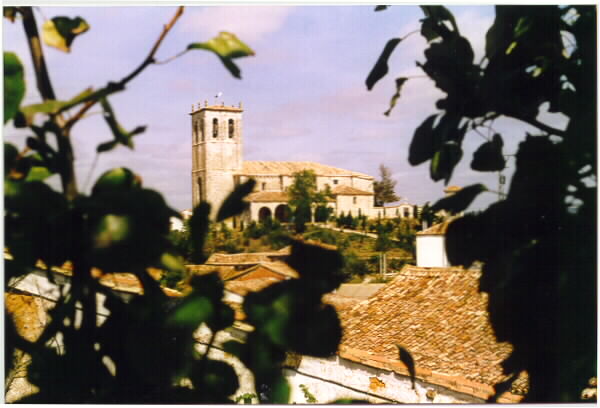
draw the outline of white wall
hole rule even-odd
[[[416,262],[418,267],[446,267],[450,266],[446,255],[445,246],[445,237],[442,235],[417,235],[416,240]]]
[[[482,403],[482,400],[435,385],[416,380],[416,390],[412,390],[412,385],[409,377],[400,375],[393,372],[366,366],[336,356],[324,359],[304,356],[297,371],[289,370],[283,370],[291,387],[291,394],[290,403],[307,403],[300,385],[304,385],[313,396],[322,404],[331,402],[341,398],[367,399],[372,403],[384,403],[389,404],[397,402],[408,403]],[[433,399],[428,398],[426,394],[432,389],[434,395]]]

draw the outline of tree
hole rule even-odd
[[[576,402],[588,379],[596,375],[597,349],[597,251],[597,166],[596,146],[597,124],[596,8],[592,6],[497,6],[495,20],[485,36],[485,58],[476,64],[470,43],[460,32],[453,15],[442,6],[421,6],[424,16],[417,31],[428,40],[424,61],[416,63],[445,95],[435,105],[440,111],[432,114],[415,130],[408,154],[409,163],[415,166],[429,161],[431,180],[448,183],[456,165],[462,158],[462,144],[466,136],[479,133],[488,139],[474,152],[470,167],[476,171],[493,172],[504,169],[503,138],[521,139],[516,156],[516,169],[507,196],[480,212],[466,215],[451,222],[446,234],[446,250],[451,263],[468,267],[475,261],[484,262],[479,288],[489,294],[489,317],[498,340],[512,343],[514,351],[502,364],[508,380],[496,385],[496,397],[510,386],[519,373],[526,370],[529,376],[529,390],[525,402]],[[472,185],[449,198],[438,201],[434,207],[457,213],[467,208],[476,195],[490,190],[481,185]],[[390,40],[365,82],[369,90],[388,72],[388,57],[404,37]],[[525,135],[516,133],[501,134],[494,130],[494,121],[501,117],[516,119],[537,129]],[[564,129],[543,121],[538,114],[542,109],[568,117]],[[396,78],[396,91],[391,100],[387,116],[397,103],[403,84],[416,78]],[[487,129],[492,132],[487,136],[479,129]]]
[[[20,350],[32,357],[27,369],[28,380],[40,391],[18,401],[25,403],[192,403],[209,404],[230,402],[240,383],[232,366],[208,356],[217,334],[234,324],[234,310],[222,301],[224,285],[217,273],[190,278],[190,292],[178,299],[169,299],[147,268],[155,267],[173,272],[184,269],[183,259],[168,237],[171,217],[180,215],[169,207],[159,192],[142,187],[141,177],[122,166],[108,171],[97,179],[89,195],[77,190],[72,132],[93,106],[100,105],[113,140],[97,146],[102,155],[120,144],[133,149],[133,136],[143,133],[144,126],[128,131],[120,126],[108,100],[156,62],[155,53],[185,10],[181,6],[165,26],[142,63],[123,78],[98,89],[85,91],[70,100],[60,100],[52,85],[41,42],[68,51],[76,37],[91,29],[83,18],[55,17],[45,22],[41,39],[32,7],[6,7],[3,15],[14,22],[19,15],[25,29],[41,103],[21,105],[27,83],[21,59],[13,52],[4,52],[4,121],[31,130],[26,149],[20,152],[12,144],[4,144],[5,246],[11,257],[5,261],[5,288],[43,262],[49,269],[69,261],[73,267],[69,286],[61,285],[56,306],[49,311],[50,321],[38,339],[32,342],[20,336],[10,318],[5,319],[5,370],[9,374]],[[281,370],[287,351],[314,356],[328,356],[335,352],[341,337],[341,328],[334,307],[321,303],[322,295],[336,288],[343,281],[343,262],[338,252],[293,240],[289,264],[300,273],[299,279],[284,281],[247,296],[243,306],[248,323],[255,327],[243,343],[231,340],[222,345],[226,352],[237,357],[253,374],[255,389],[260,391],[259,402],[287,403],[290,390]],[[169,61],[194,49],[214,52],[232,75],[239,78],[241,73],[233,59],[254,54],[250,48],[230,33],[222,33],[209,41],[191,44]],[[192,263],[205,262],[204,244],[209,230],[210,203],[202,202],[195,208],[189,222]],[[143,293],[126,302],[98,282],[98,273],[131,272],[143,287]],[[250,180],[234,188],[216,214],[217,223],[242,213],[250,205],[244,199],[256,185]],[[212,332],[206,348],[198,348],[193,334],[202,323]],[[62,190],[57,191],[44,181],[50,174],[59,174]],[[98,316],[97,295],[103,295],[109,316]]]
[[[289,196],[289,204],[293,211],[295,229],[296,233],[303,233],[306,229],[305,223],[312,221],[312,210],[315,205],[326,203],[327,193],[318,190],[316,175],[313,170],[303,170],[293,174],[294,179],[292,183],[288,188],[287,192]]]
[[[395,190],[396,181],[391,178],[391,172],[388,167],[387,167],[380,163],[379,169],[380,173],[380,180],[374,182],[373,186],[374,192],[374,196],[375,206],[382,206],[386,203],[394,202],[401,199],[396,195]]]

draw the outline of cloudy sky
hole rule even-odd
[[[126,129],[147,124],[147,132],[135,138],[135,150],[119,147],[96,158],[96,145],[113,138],[97,108],[73,129],[79,188],[87,192],[101,173],[112,167],[126,166],[142,175],[145,186],[162,191],[171,207],[181,210],[191,207],[191,127],[189,114],[191,105],[206,100],[214,102],[214,95],[222,91],[221,101],[228,105],[244,103],[244,155],[247,160],[314,161],[378,176],[378,166],[385,163],[392,171],[397,193],[412,203],[421,205],[442,196],[444,184],[430,181],[428,163],[413,168],[407,163],[408,148],[414,129],[429,115],[436,112],[435,101],[442,95],[427,78],[414,78],[406,83],[400,100],[389,118],[383,115],[394,91],[394,78],[401,76],[423,75],[414,61],[424,61],[425,40],[413,34],[398,46],[390,61],[390,73],[369,92],[364,85],[365,79],[388,39],[404,35],[418,28],[421,10],[414,6],[396,6],[379,13],[370,6],[220,6],[188,7],[159,50],[156,58],[163,60],[184,49],[189,43],[206,41],[224,30],[233,32],[256,52],[256,56],[236,60],[242,71],[242,80],[234,79],[213,54],[203,51],[191,52],[167,64],[151,66],[132,82],[126,90],[109,98],[119,120]],[[83,17],[91,25],[91,30],[76,39],[69,54],[45,46],[50,75],[59,99],[68,99],[88,87],[98,87],[127,75],[144,59],[165,24],[177,9],[173,6],[155,7],[42,7],[36,14],[40,27],[44,19],[56,16]],[[471,40],[478,62],[483,54],[485,32],[493,22],[493,6],[451,6],[462,33]],[[25,104],[39,102],[22,25],[5,21],[3,29],[3,50],[16,52],[26,66],[27,90]],[[472,131],[466,135],[464,160],[455,171],[451,184],[464,186],[480,181],[495,191],[498,187],[498,174],[475,173],[469,169],[470,155],[485,139]],[[505,137],[505,153],[513,153],[528,127],[512,120],[497,120],[493,126]],[[5,139],[22,146],[26,133],[7,127],[3,130]],[[483,208],[498,197],[486,192],[471,208]],[[565,126],[562,118],[546,118],[558,126]],[[515,160],[509,160],[506,175],[510,176]]]

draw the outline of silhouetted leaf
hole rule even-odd
[[[215,360],[205,360],[195,364],[191,376],[192,381],[197,388],[203,391],[203,402],[213,402],[211,403],[222,402],[215,399],[221,398],[233,395],[239,389],[239,383],[237,375],[234,369],[228,364],[224,362]]]
[[[42,27],[42,40],[48,45],[65,52],[70,52],[70,47],[75,37],[89,30],[90,27],[86,21],[80,17],[72,18],[59,16],[46,21]]]
[[[135,188],[139,188],[141,185],[141,179],[137,175],[127,168],[122,167],[113,169],[107,171],[100,176],[92,189],[92,194],[94,195],[106,192],[125,191]]]
[[[454,169],[462,157],[462,149],[456,142],[447,142],[442,145],[441,149],[435,152],[431,160],[430,173],[432,180],[437,181],[443,179],[446,185],[451,178]]]
[[[433,20],[441,22],[446,21],[450,22],[455,32],[458,33],[459,31],[455,19],[453,15],[446,7],[442,6],[420,6],[423,11],[425,15]]]
[[[219,222],[236,215],[239,215],[249,207],[249,203],[243,199],[252,192],[256,183],[255,179],[249,179],[249,180],[237,186],[231,194],[225,199],[218,212],[216,219],[217,222]]]
[[[500,171],[504,169],[506,162],[502,152],[503,144],[502,137],[498,134],[495,133],[491,141],[483,143],[473,154],[473,159],[471,163],[471,169],[478,171]]]
[[[39,113],[43,114],[54,115],[70,108],[80,103],[94,92],[89,88],[67,101],[49,100],[45,101],[42,103],[29,105],[21,107],[20,111],[27,126],[31,125],[35,119],[35,115]]]
[[[291,244],[291,254],[286,261],[291,267],[298,271],[301,280],[322,294],[326,293],[335,289],[341,284],[344,278],[341,270],[344,261],[341,255],[337,250],[303,242],[298,240],[293,240]]]
[[[290,391],[290,387],[285,377],[281,376],[273,385],[270,394],[269,403],[276,404],[288,404],[289,402]]]
[[[220,32],[219,35],[206,42],[200,43],[192,43],[188,45],[187,50],[202,49],[214,52],[219,58],[234,77],[241,78],[241,74],[239,68],[233,63],[232,59],[243,57],[256,55],[253,50],[240,40],[239,40],[235,34],[227,32]]]
[[[19,154],[18,150],[16,148],[13,144],[8,143],[4,142],[4,173],[6,178],[10,171],[16,163],[16,160]]]
[[[408,160],[411,165],[416,166],[432,158],[435,152],[434,147],[433,125],[438,115],[431,115],[416,129],[409,148],[409,156]]]
[[[197,264],[201,264],[205,262],[206,258],[204,254],[204,245],[209,226],[210,203],[202,202],[194,208],[193,213],[189,220],[190,236],[192,246],[191,261]]]
[[[404,84],[404,83],[409,79],[405,77],[401,77],[396,79],[396,91],[394,95],[392,96],[389,109],[384,113],[388,117],[392,110],[395,106],[400,96],[401,89]]]
[[[167,319],[167,324],[171,326],[182,326],[192,328],[196,328],[203,322],[210,318],[214,312],[214,307],[211,301],[206,297],[193,294],[185,298],[181,305],[178,306]]]
[[[144,126],[139,126],[129,132],[124,130],[117,121],[113,110],[107,99],[104,97],[99,100],[104,111],[104,119],[109,126],[114,136],[114,141],[102,143],[97,149],[98,153],[110,150],[118,144],[124,145],[132,150],[134,146],[133,141],[133,136],[143,133],[147,128]]]
[[[25,94],[25,84],[23,67],[17,55],[11,52],[4,52],[4,104],[4,123],[6,123],[15,116],[17,112]]]
[[[480,250],[485,244],[484,234],[486,227],[481,221],[479,216],[472,214],[467,214],[454,220],[449,224],[446,232],[445,247],[449,262],[453,265],[462,265],[467,268],[471,266],[474,261],[483,259],[484,257]],[[496,231],[492,231],[491,234],[496,234]]]
[[[16,15],[18,11],[18,8],[16,7],[3,7],[3,16],[13,23],[14,23]]]
[[[415,368],[415,364],[410,352],[400,345],[395,344],[399,351],[399,358],[405,365],[408,369],[410,376],[413,390],[415,388],[415,377],[416,373]]]
[[[420,34],[429,42],[435,39],[440,37],[440,34],[438,32],[439,29],[437,25],[437,21],[428,17],[422,20],[421,29]]]
[[[401,38],[393,38],[387,42],[383,50],[376,63],[369,74],[366,80],[366,85],[368,90],[371,90],[375,84],[383,77],[388,73],[388,60],[396,46],[401,42]]]
[[[465,210],[480,193],[488,189],[482,184],[475,184],[464,188],[448,197],[442,198],[431,207],[431,211],[437,212],[441,210],[446,210],[452,214],[456,214]]]
[[[375,7],[374,11],[376,11],[376,12],[385,10],[391,6],[388,5],[379,5]]]

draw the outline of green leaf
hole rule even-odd
[[[24,117],[26,126],[31,125],[35,119],[35,115],[39,113],[43,114],[54,115],[60,113],[65,110],[69,109],[85,100],[94,91],[90,88],[88,88],[68,101],[48,100],[42,103],[29,105],[20,108],[20,110]]]
[[[200,324],[208,319],[213,313],[214,308],[212,302],[207,298],[203,296],[190,295],[185,299],[181,305],[177,307],[167,320],[167,324],[171,326],[182,326],[192,328],[197,328]]]
[[[15,53],[9,52],[4,52],[4,122],[5,124],[16,115],[17,112],[25,94],[25,90],[24,69],[19,59]]]
[[[390,7],[389,5],[379,5],[375,7],[374,11],[378,12],[379,11],[383,11]]]
[[[68,17],[59,16],[45,22],[42,27],[42,38],[45,44],[65,52],[70,52],[70,47],[76,36],[77,36],[88,31],[90,27],[86,21],[80,17],[72,19]]]
[[[201,49],[210,51],[215,53],[234,77],[241,78],[241,73],[238,67],[233,63],[232,59],[255,55],[254,51],[243,42],[237,38],[235,34],[227,32],[220,32],[219,35],[206,42],[200,43],[190,43],[187,48],[188,50]]]
[[[388,41],[384,47],[384,48],[376,63],[369,74],[366,80],[366,85],[368,90],[371,90],[376,83],[388,73],[388,61],[392,53],[396,47],[401,41],[401,38],[393,38]]]
[[[237,186],[231,194],[225,199],[218,212],[216,221],[219,222],[236,215],[240,214],[248,208],[250,204],[243,199],[254,190],[256,182],[253,178]]]
[[[409,156],[408,160],[411,165],[414,166],[418,165],[432,158],[435,152],[434,145],[433,125],[438,115],[431,115],[416,129],[409,148]]]
[[[409,371],[410,376],[413,390],[415,388],[415,374],[416,376],[415,364],[410,352],[400,345],[395,344],[399,351],[399,359],[405,364]]]
[[[212,360],[207,360],[196,363],[192,371],[191,380],[196,388],[203,390],[204,394],[210,395],[202,395],[206,402],[215,402],[217,399],[233,395],[239,389],[239,382],[237,374],[232,366],[222,361]]]
[[[144,126],[139,126],[129,132],[125,131],[120,125],[117,120],[113,110],[106,97],[103,97],[99,100],[104,111],[104,118],[112,132],[114,136],[114,141],[107,142],[100,144],[97,148],[98,153],[110,150],[120,144],[132,149],[134,148],[133,140],[133,136],[143,133],[147,128]]]
[[[39,166],[32,166],[30,169],[25,181],[29,182],[30,181],[41,181],[49,177],[53,174],[47,167]]]
[[[273,385],[271,391],[271,397],[268,403],[277,404],[288,404],[290,395],[290,387],[285,377],[281,376]]]
[[[481,192],[488,190],[483,184],[474,184],[462,189],[456,193],[441,199],[434,204],[431,208],[432,212],[437,212],[441,210],[445,210],[453,214],[459,213],[465,210]]]
[[[179,273],[181,276],[185,276],[186,270],[183,258],[174,254],[169,252],[166,252],[161,255],[160,262],[161,267],[173,272]]]
[[[408,79],[409,78],[404,77],[400,77],[396,79],[396,91],[394,95],[392,96],[389,109],[384,113],[388,117],[392,110],[395,106],[400,96],[401,89],[404,84]]]
[[[502,152],[503,144],[503,140],[499,134],[494,134],[494,135],[491,141],[483,143],[473,154],[473,159],[471,163],[471,169],[478,171],[502,171],[505,167],[506,162]]]
[[[17,12],[18,12],[17,7],[3,7],[3,14],[5,18],[6,18],[13,23],[14,23]]]
[[[98,224],[93,235],[93,244],[95,248],[107,248],[115,244],[128,239],[131,235],[131,217],[110,214],[103,217]]]
[[[438,181],[444,179],[446,185],[451,178],[454,169],[462,157],[462,149],[456,142],[452,141],[451,142],[447,142],[442,145],[441,149],[435,152],[430,164],[430,176],[434,181]]]
[[[138,176],[129,169],[121,167],[109,170],[102,174],[92,189],[92,196],[106,192],[111,192],[129,190],[135,188],[139,188],[141,185],[141,178]]]
[[[328,403],[326,404],[352,404],[367,405],[371,403],[367,400],[363,400],[346,398],[342,398]]]
[[[17,158],[19,154],[17,148],[12,144],[8,143],[4,143],[4,170],[5,178],[9,174],[10,170],[15,166]]]

